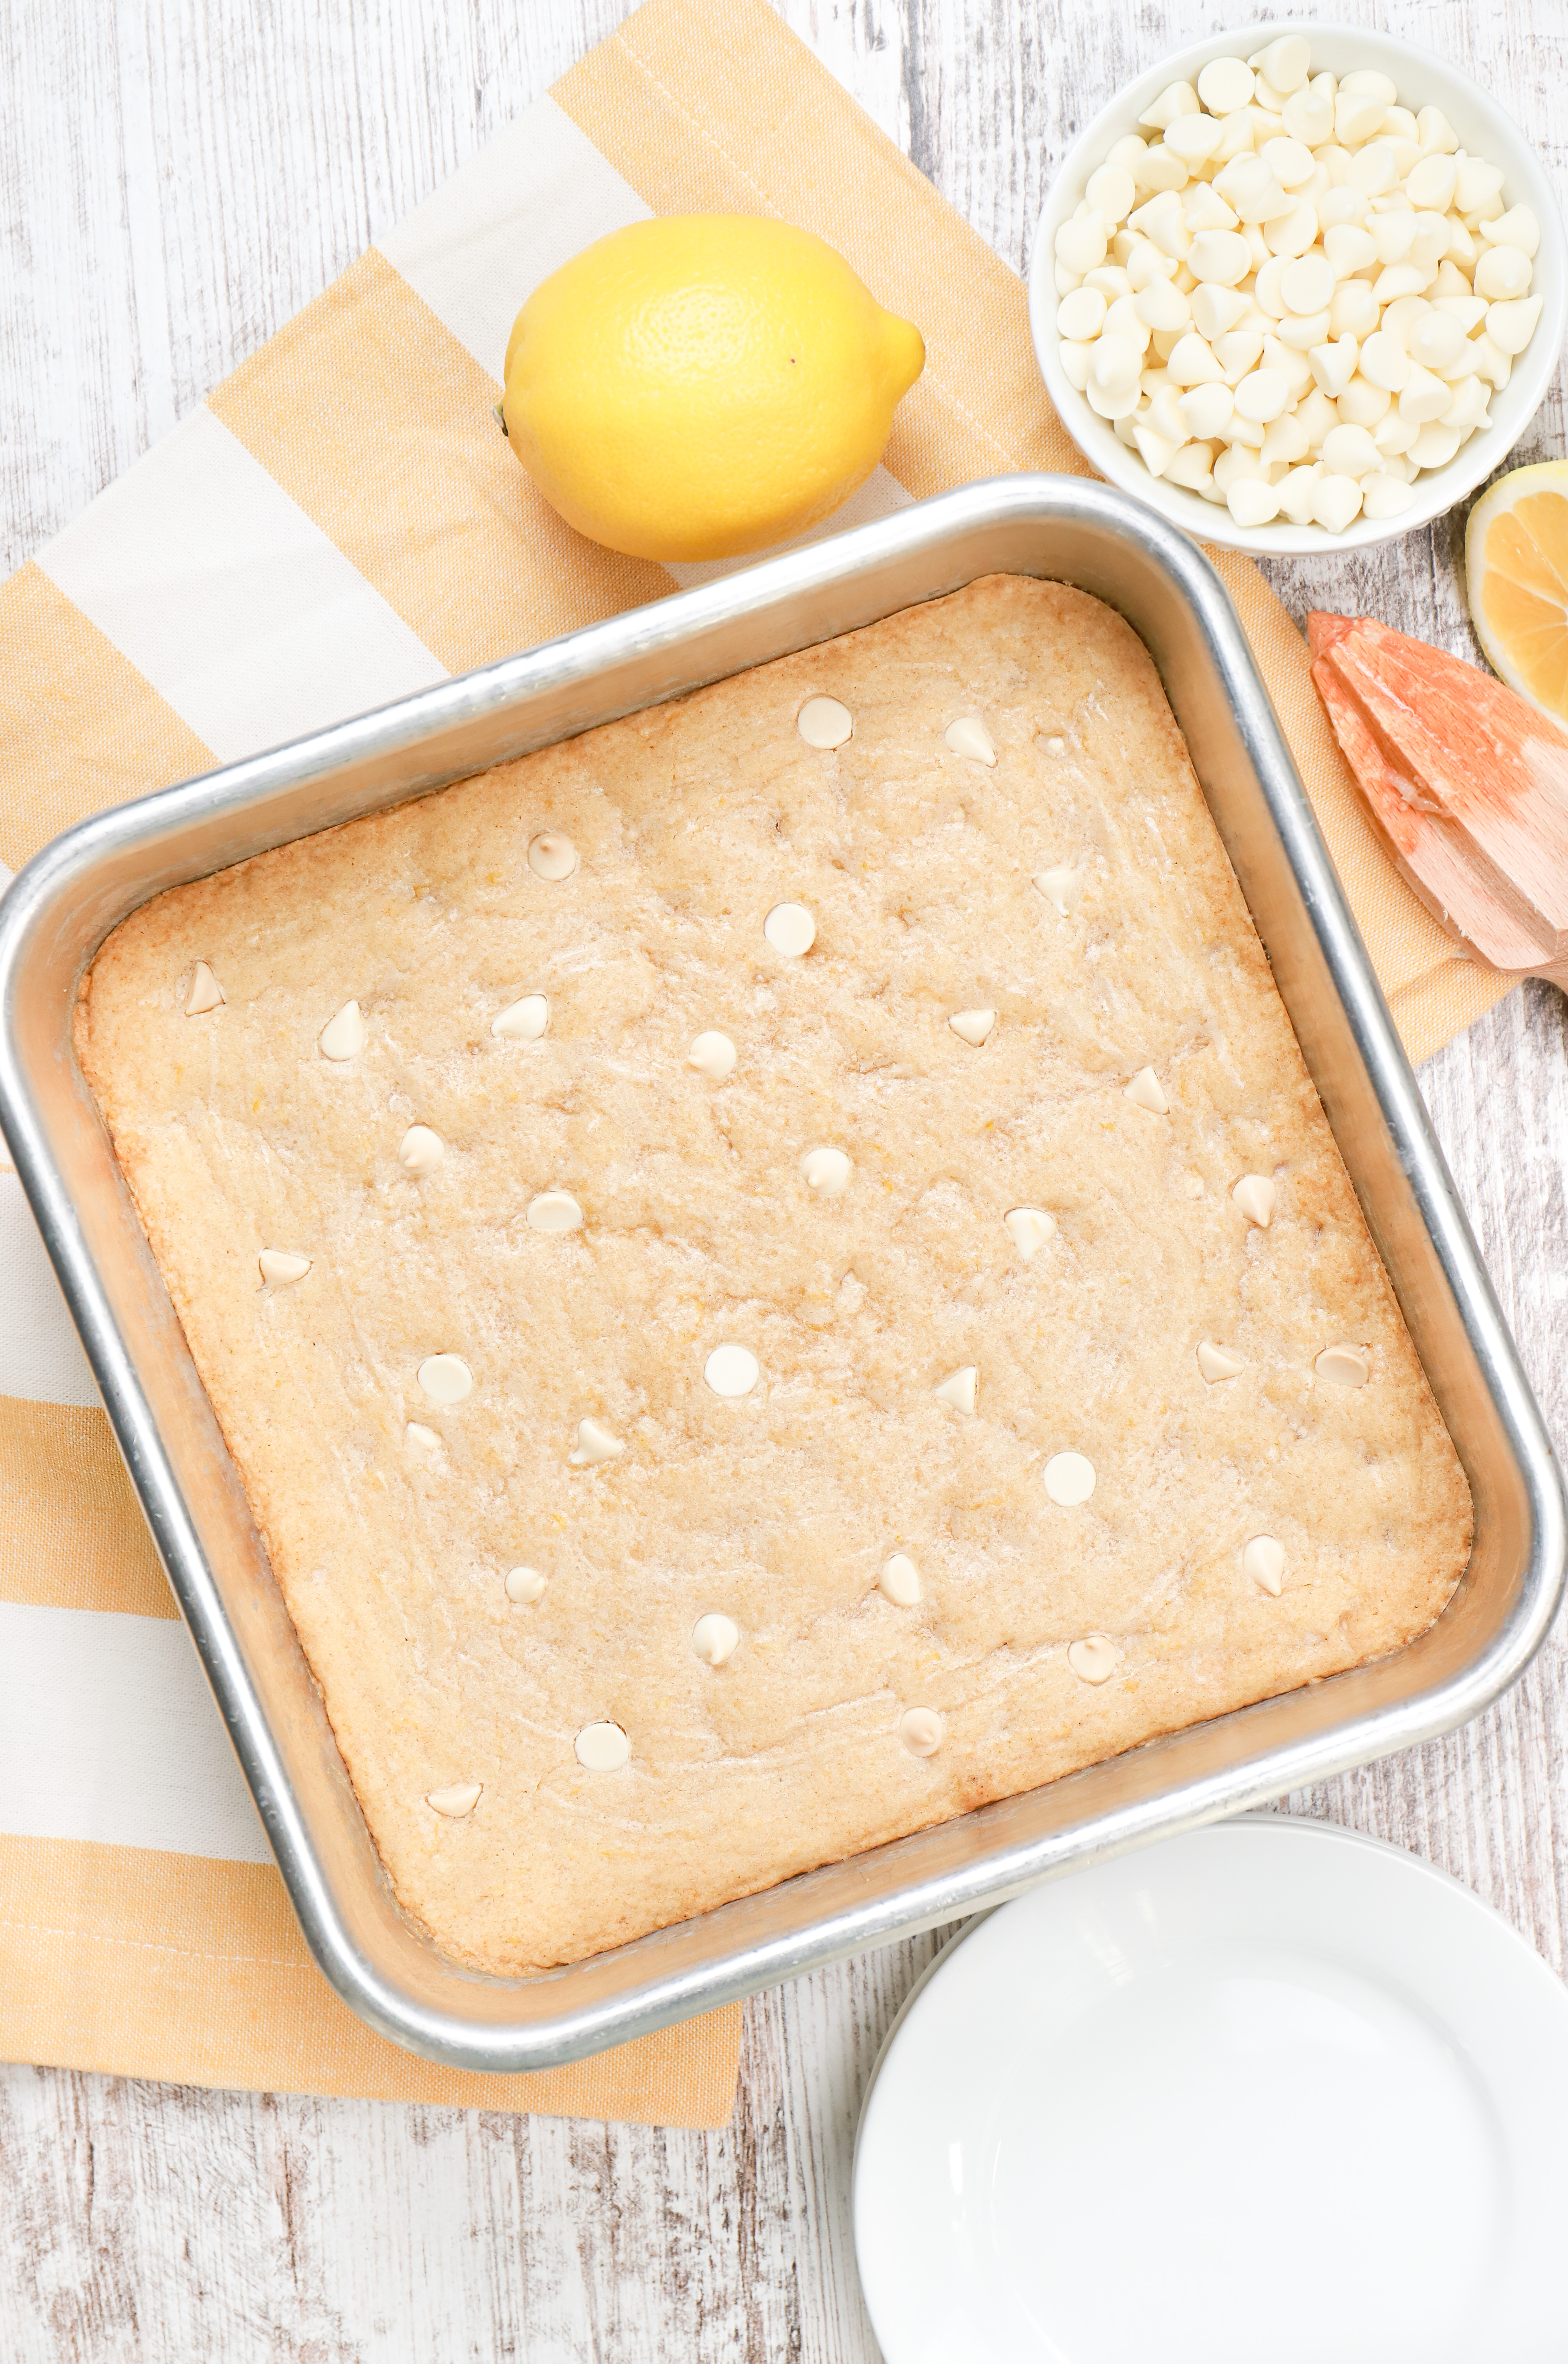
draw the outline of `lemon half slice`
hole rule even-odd
[[[1474,630],[1491,666],[1508,686],[1552,718],[1568,722],[1568,461],[1560,459],[1516,470],[1492,485],[1472,510],[1467,528],[1465,559],[1467,597]]]

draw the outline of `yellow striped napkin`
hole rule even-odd
[[[1007,470],[1082,467],[1038,382],[1020,286],[758,0],[651,0],[212,396],[0,592],[0,856],[13,867],[83,814],[280,742],[728,568],[660,566],[616,557],[573,536],[533,494],[491,417],[508,328],[530,288],[590,240],[654,211],[771,213],[814,229],[845,254],[884,304],[921,325],[929,362],[901,409],[885,460],[833,529],[962,482]],[[309,1962],[134,1503],[12,1173],[0,1180],[0,2054],[148,2076],[717,2124],[731,2107],[740,2015],[732,2010],[552,2075],[508,2080],[436,2070],[375,2038],[339,2005]],[[1418,1057],[1481,1013],[1505,985],[1461,961],[1372,841],[1311,686],[1299,635],[1249,562],[1220,560],[1409,1048]]]

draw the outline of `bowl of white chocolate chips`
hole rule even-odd
[[[1568,241],[1549,181],[1519,129],[1470,78],[1416,46],[1345,27],[1275,24],[1215,37],[1167,58],[1127,88],[1080,136],[1065,159],[1040,221],[1029,277],[1031,332],[1048,390],[1073,441],[1102,474],[1202,541],[1282,555],[1376,541],[1410,531],[1459,502],[1500,465],[1544,397],[1568,327]]]

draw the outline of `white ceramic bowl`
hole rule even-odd
[[[1225,33],[1171,53],[1118,93],[1076,139],[1057,174],[1039,222],[1029,272],[1029,325],[1040,368],[1057,411],[1075,443],[1102,475],[1201,541],[1261,554],[1296,554],[1351,549],[1405,536],[1454,506],[1500,466],[1542,401],[1568,333],[1568,238],[1551,183],[1520,129],[1476,84],[1435,55],[1407,42],[1336,25],[1280,21]],[[1054,255],[1055,233],[1082,200],[1087,181],[1118,139],[1139,129],[1138,117],[1173,80],[1195,81],[1203,65],[1220,56],[1252,57],[1284,32],[1299,32],[1310,41],[1313,72],[1378,69],[1396,82],[1400,104],[1415,111],[1433,104],[1444,112],[1466,151],[1505,169],[1504,205],[1528,204],[1541,225],[1531,290],[1544,297],[1543,309],[1529,345],[1516,361],[1507,387],[1491,397],[1491,425],[1470,436],[1450,463],[1416,479],[1413,503],[1392,520],[1357,519],[1340,535],[1282,520],[1256,530],[1237,527],[1227,507],[1154,477],[1066,379],[1058,356]]]

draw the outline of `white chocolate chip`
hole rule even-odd
[[[1346,334],[1333,340],[1313,345],[1308,351],[1308,362],[1318,387],[1326,397],[1335,401],[1346,390],[1356,373],[1360,353],[1359,344],[1354,336]]]
[[[764,919],[763,931],[767,942],[776,953],[790,958],[800,958],[809,951],[816,938],[816,921],[811,912],[800,903],[787,902],[773,907]]]
[[[427,1458],[439,1457],[442,1448],[442,1441],[439,1434],[425,1424],[409,1421],[405,1427],[405,1446],[418,1457]]]
[[[1313,519],[1327,530],[1337,533],[1344,530],[1361,510],[1362,496],[1358,481],[1341,474],[1327,473],[1318,479],[1315,489],[1312,508]]]
[[[1198,332],[1208,342],[1237,327],[1251,309],[1251,298],[1237,290],[1222,288],[1216,282],[1195,288],[1190,296],[1193,319]],[[1220,424],[1228,422],[1230,412],[1227,407],[1222,415]]]
[[[1262,52],[1248,61],[1253,68],[1260,71],[1271,87],[1285,97],[1297,91],[1307,81],[1310,67],[1310,54],[1308,41],[1300,34],[1286,34],[1279,37]]]
[[[939,1712],[928,1707],[912,1707],[905,1712],[899,1722],[898,1735],[905,1748],[912,1755],[921,1757],[930,1756],[940,1749],[946,1735],[945,1720]]]
[[[1338,1344],[1320,1352],[1315,1359],[1314,1368],[1319,1377],[1331,1384],[1341,1387],[1358,1387],[1366,1383],[1370,1374],[1370,1366],[1366,1353],[1356,1344]]]
[[[537,834],[528,845],[527,857],[529,869],[543,881],[559,882],[570,876],[578,867],[578,853],[572,841],[562,831],[550,830]]]
[[[951,1016],[948,1021],[950,1029],[973,1048],[984,1044],[995,1025],[997,1013],[993,1009],[977,1009],[960,1011]]]
[[[1429,371],[1440,374],[1452,369],[1467,347],[1466,330],[1460,319],[1434,310],[1413,326],[1409,348],[1412,360]]]
[[[918,1603],[923,1594],[918,1572],[913,1560],[904,1553],[894,1553],[884,1562],[878,1577],[878,1589],[890,1602],[900,1607],[911,1607]]]
[[[1146,1066],[1136,1075],[1124,1091],[1124,1096],[1140,1109],[1158,1115],[1168,1114],[1170,1103],[1158,1077],[1151,1067]]]
[[[1383,456],[1367,429],[1355,425],[1341,425],[1329,432],[1322,444],[1322,456],[1325,466],[1331,472],[1358,479],[1382,469]]]
[[[259,1254],[258,1264],[263,1283],[280,1287],[298,1281],[311,1269],[311,1259],[295,1253],[263,1248]]]
[[[1382,312],[1370,284],[1360,278],[1341,282],[1330,305],[1330,332],[1336,338],[1348,334],[1362,340],[1378,329]]]
[[[1285,409],[1291,398],[1289,384],[1284,373],[1275,369],[1257,368],[1242,376],[1234,390],[1235,414],[1255,425],[1267,425],[1278,418]]]
[[[1459,140],[1441,111],[1434,106],[1429,106],[1421,108],[1417,117],[1418,138],[1423,155],[1437,153],[1453,154],[1459,149]]]
[[[1381,210],[1373,213],[1366,226],[1379,260],[1387,264],[1411,261],[1418,234],[1416,215],[1407,207],[1396,211]]]
[[[528,1566],[518,1566],[508,1571],[504,1580],[504,1589],[508,1600],[518,1605],[535,1605],[543,1596],[548,1580],[540,1571]]]
[[[1385,119],[1386,106],[1383,102],[1371,96],[1351,94],[1336,95],[1334,133],[1340,147],[1353,151],[1373,142]]]
[[[731,1039],[721,1031],[709,1030],[700,1033],[693,1042],[687,1055],[687,1064],[712,1081],[722,1082],[732,1073],[737,1064],[738,1054]]]
[[[1086,390],[1088,367],[1093,356],[1093,346],[1087,341],[1064,340],[1060,347],[1063,368],[1071,383],[1081,392]]]
[[[184,1014],[189,1017],[206,1013],[224,1004],[225,996],[212,970],[206,961],[196,960],[184,1004]]]
[[[524,997],[500,1012],[492,1021],[491,1031],[493,1037],[530,1043],[539,1039],[547,1031],[550,1016],[550,1004],[546,996],[535,994]]]
[[[1265,482],[1249,478],[1241,478],[1230,484],[1226,495],[1227,507],[1235,521],[1244,526],[1267,524],[1278,514],[1280,504],[1278,489]]]
[[[1057,1226],[1054,1218],[1044,1210],[1019,1207],[1007,1211],[1002,1219],[1018,1250],[1025,1261],[1032,1259],[1041,1246],[1054,1235]]]
[[[1152,194],[1175,193],[1185,188],[1190,177],[1186,166],[1175,151],[1161,145],[1149,147],[1138,170],[1137,177],[1140,190],[1146,188]]]
[[[704,1374],[706,1384],[715,1394],[726,1399],[736,1400],[748,1396],[757,1386],[760,1376],[760,1365],[754,1354],[741,1344],[726,1343],[715,1348],[706,1360]]]
[[[1418,337],[1417,321],[1442,299],[1502,307],[1527,303],[1541,224],[1528,206],[1503,206],[1503,167],[1466,155],[1440,109],[1402,107],[1393,77],[1374,71],[1312,75],[1308,38],[1283,34],[1248,61],[1234,53],[1208,60],[1194,81],[1171,84],[1140,118],[1140,132],[1089,175],[1089,195],[1055,237],[1059,358],[1070,383],[1157,479],[1223,505],[1242,530],[1266,529],[1276,517],[1339,537],[1360,517],[1393,521],[1415,500],[1414,480],[1448,463],[1468,437],[1492,424],[1483,385],[1506,384],[1512,357],[1527,346],[1541,314],[1502,319],[1496,343],[1443,320]],[[1395,396],[1422,434],[1372,439]],[[1196,418],[1176,415],[1179,399],[1198,391],[1215,396]],[[1413,366],[1418,408],[1403,399]],[[1139,202],[1119,213],[1129,177]]]
[[[851,1161],[842,1150],[833,1146],[818,1145],[806,1151],[799,1162],[799,1169],[808,1188],[816,1194],[826,1197],[838,1195],[844,1191],[851,1171]]]
[[[1337,282],[1334,270],[1323,252],[1310,250],[1288,262],[1280,278],[1280,292],[1289,312],[1303,317],[1314,315],[1329,304]]]
[[[1367,476],[1362,480],[1363,513],[1371,519],[1379,519],[1391,518],[1408,507],[1416,496],[1414,487],[1385,473]],[[1488,423],[1481,419],[1478,424]]]
[[[1299,87],[1287,97],[1282,115],[1286,135],[1299,139],[1315,150],[1334,139],[1334,91],[1332,76],[1318,77],[1322,88],[1312,85]]]
[[[707,1612],[699,1618],[693,1630],[691,1638],[694,1654],[706,1665],[716,1668],[725,1664],[734,1653],[740,1639],[740,1629],[729,1617],[720,1612]]]
[[[1107,223],[1118,223],[1127,217],[1137,199],[1137,187],[1130,170],[1112,159],[1092,174],[1086,187],[1086,199],[1090,206],[1099,211]]]
[[[1367,386],[1393,396],[1404,393],[1412,376],[1412,356],[1407,343],[1392,329],[1383,328],[1365,337],[1359,347],[1358,370],[1348,381],[1340,399],[1356,386],[1351,406],[1370,410],[1376,406],[1364,398]]]
[[[1251,251],[1246,238],[1235,230],[1213,229],[1199,232],[1193,240],[1187,261],[1190,271],[1200,283],[1230,288],[1246,277],[1251,268]],[[1184,338],[1176,350],[1184,355],[1180,383],[1199,383],[1205,341],[1195,333],[1189,338]]]
[[[1203,1377],[1210,1386],[1233,1378],[1247,1367],[1246,1360],[1231,1349],[1207,1341],[1200,1344],[1196,1350],[1196,1356]]]
[[[323,1029],[318,1039],[318,1047],[323,1056],[335,1062],[342,1062],[354,1057],[363,1049],[366,1038],[366,1026],[357,1000],[350,1000],[343,1005]]]
[[[406,1131],[401,1141],[398,1153],[399,1163],[406,1172],[414,1178],[423,1178],[432,1173],[440,1163],[444,1153],[444,1145],[439,1136],[428,1127],[417,1123]]]
[[[1529,342],[1543,307],[1543,297],[1534,296],[1524,298],[1491,304],[1485,315],[1486,334],[1502,353],[1511,358],[1521,352]]]
[[[1471,340],[1476,358],[1476,373],[1500,392],[1507,384],[1512,371],[1512,356],[1494,341],[1487,330]],[[1492,314],[1489,309],[1487,317],[1489,322]]]
[[[1243,325],[1217,338],[1211,346],[1215,362],[1235,393],[1239,393],[1241,381],[1256,370],[1262,357],[1264,332],[1256,326]]]
[[[1442,428],[1473,428],[1492,416],[1486,407],[1491,396],[1479,378],[1461,378],[1442,419]],[[1409,459],[1413,459],[1421,447],[1421,436],[1429,431],[1424,429],[1409,446]],[[1391,469],[1400,456],[1391,444],[1385,465]],[[1372,476],[1362,482],[1362,505],[1372,485]]]
[[[968,1416],[975,1412],[977,1390],[977,1366],[965,1366],[955,1369],[937,1384],[933,1391],[938,1400]]]
[[[1434,153],[1423,157],[1406,177],[1405,192],[1412,206],[1420,210],[1432,210],[1445,215],[1453,200],[1459,168],[1451,155]]]
[[[578,1422],[576,1445],[568,1456],[573,1466],[595,1466],[618,1457],[625,1450],[624,1443],[595,1420],[588,1416]]]
[[[1392,107],[1397,100],[1397,86],[1390,77],[1374,69],[1356,69],[1341,77],[1339,87],[1340,91],[1351,95],[1369,95],[1382,101],[1385,107]]]
[[[1139,119],[1140,125],[1152,130],[1162,131],[1180,115],[1196,113],[1199,107],[1198,96],[1189,84],[1178,82],[1166,86]]]
[[[1500,244],[1512,246],[1532,261],[1539,251],[1540,230],[1539,219],[1530,208],[1522,205],[1516,205],[1499,217],[1481,222],[1480,236],[1484,245]]]
[[[1477,212],[1499,195],[1503,177],[1501,170],[1479,159],[1466,156],[1461,151],[1458,161],[1458,170],[1453,208],[1462,215]]]
[[[1044,1466],[1044,1484],[1048,1498],[1059,1507],[1078,1507],[1086,1501],[1095,1490],[1096,1474],[1091,1462],[1083,1455],[1073,1450],[1052,1455]]]
[[[1224,127],[1214,118],[1201,113],[1180,117],[1165,128],[1163,147],[1178,157],[1190,172],[1196,172],[1215,155],[1224,140]]]
[[[1103,1634],[1095,1633],[1068,1645],[1066,1656],[1070,1668],[1080,1680],[1091,1685],[1101,1685],[1109,1678],[1121,1660],[1122,1653],[1114,1641]]]
[[[807,746],[823,751],[834,750],[848,742],[852,733],[853,722],[851,713],[839,700],[826,696],[819,696],[807,700],[797,715],[797,731]]]
[[[1268,1229],[1276,1199],[1276,1187],[1272,1178],[1258,1175],[1245,1175],[1234,1186],[1231,1194],[1234,1202],[1250,1222],[1262,1229]]]
[[[1072,220],[1062,225],[1055,235],[1054,251],[1058,263],[1065,270],[1080,276],[1105,261],[1108,242],[1103,217],[1096,214],[1090,218]]]
[[[1060,336],[1069,340],[1091,340],[1099,334],[1104,323],[1107,307],[1105,296],[1097,290],[1083,285],[1062,299],[1057,313],[1057,327]],[[952,744],[952,730],[962,726],[951,726],[947,735],[949,745]],[[962,753],[968,751],[961,747],[953,751]]]
[[[417,1377],[421,1388],[432,1401],[448,1406],[463,1402],[473,1391],[473,1377],[468,1366],[458,1356],[449,1354],[440,1354],[425,1358],[418,1366]]]
[[[426,1803],[439,1815],[451,1819],[462,1819],[472,1812],[483,1793],[483,1784],[468,1783],[450,1786],[427,1794]]]
[[[1222,198],[1235,209],[1243,224],[1261,228],[1295,211],[1295,202],[1283,191],[1264,159],[1248,150],[1234,155],[1215,176],[1214,186]]]
[[[1290,468],[1278,487],[1281,511],[1295,523],[1305,524],[1312,520],[1317,485],[1324,474],[1321,463]]]
[[[1033,875],[1032,883],[1062,917],[1069,916],[1081,898],[1084,875],[1083,865],[1057,867]],[[1061,742],[1048,742],[1048,752],[1062,753]]]
[[[1242,1561],[1244,1575],[1275,1598],[1280,1595],[1285,1557],[1283,1547],[1273,1537],[1260,1534],[1249,1540],[1244,1548]]]
[[[1058,736],[1049,736],[1045,741],[1045,749],[1047,753],[1054,757],[1062,757],[1065,752],[1065,741]]]
[[[1085,391],[1091,405],[1102,417],[1114,419],[1130,415],[1137,407],[1144,347],[1126,334],[1106,330],[1093,346]]]
[[[1136,317],[1153,331],[1173,334],[1185,329],[1191,321],[1191,307],[1187,296],[1163,277],[1156,277],[1133,298]]]
[[[1481,256],[1475,267],[1473,284],[1475,296],[1490,302],[1523,298],[1530,292],[1533,268],[1530,259],[1518,248],[1506,245],[1489,247]]]
[[[584,1221],[583,1210],[573,1196],[564,1189],[557,1188],[537,1194],[531,1199],[527,1210],[527,1221],[529,1228],[540,1232],[560,1234],[580,1230]]]
[[[1199,103],[1214,116],[1229,116],[1248,106],[1254,95],[1255,77],[1252,69],[1238,58],[1219,57],[1204,65],[1195,81]]]
[[[1427,286],[1431,284],[1431,274],[1412,262],[1389,265],[1379,275],[1373,286],[1374,300],[1385,307],[1385,316],[1398,303],[1407,298],[1423,297]]]
[[[996,760],[995,749],[990,734],[984,722],[975,717],[965,717],[950,723],[944,734],[945,743],[953,753],[993,767]]]
[[[1410,448],[1408,458],[1411,464],[1421,467],[1441,467],[1455,453],[1462,439],[1459,429],[1446,421],[1424,423]]]
[[[611,1772],[624,1768],[629,1759],[630,1745],[624,1729],[614,1722],[596,1722],[583,1728],[576,1736],[574,1750],[578,1762],[586,1769],[596,1772]]]

